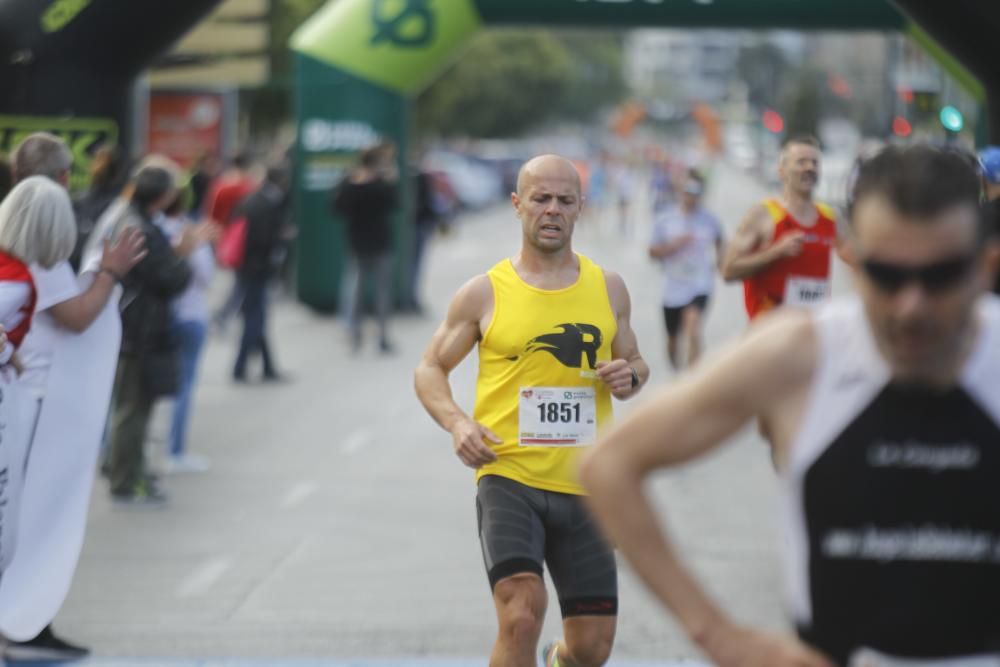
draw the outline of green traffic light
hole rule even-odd
[[[953,106],[949,105],[942,108],[939,115],[940,122],[946,129],[953,132],[960,132],[964,126],[964,118],[961,112]]]

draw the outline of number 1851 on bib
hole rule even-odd
[[[519,408],[519,445],[524,446],[563,447],[584,446],[593,444],[596,438],[596,391],[589,387],[522,387],[520,391]]]

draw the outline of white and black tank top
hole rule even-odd
[[[783,480],[782,507],[789,603],[801,637],[842,664],[865,647],[890,656],[925,659],[1000,653],[1000,300],[990,295],[977,306],[982,325],[958,385],[946,391],[893,384],[887,364],[877,349],[859,300],[832,303],[816,312],[820,349],[817,372]]]

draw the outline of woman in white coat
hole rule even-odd
[[[37,176],[22,180],[0,204],[0,324],[3,328],[3,346],[0,350],[0,441],[0,527],[0,577],[13,556],[16,540],[20,495],[37,408],[29,403],[27,393],[20,391],[17,375],[20,369],[16,351],[30,328],[37,296],[29,266],[35,264],[49,268],[69,257],[76,242],[76,227],[70,199],[63,188],[48,178]]]

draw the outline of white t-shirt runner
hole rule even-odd
[[[662,302],[665,307],[676,308],[687,306],[697,297],[710,295],[714,289],[716,270],[716,244],[723,235],[720,223],[714,215],[699,207],[690,214],[685,214],[679,206],[670,206],[655,216],[651,245],[673,242],[686,235],[691,235],[692,239],[682,248],[672,255],[661,260],[664,277]]]

